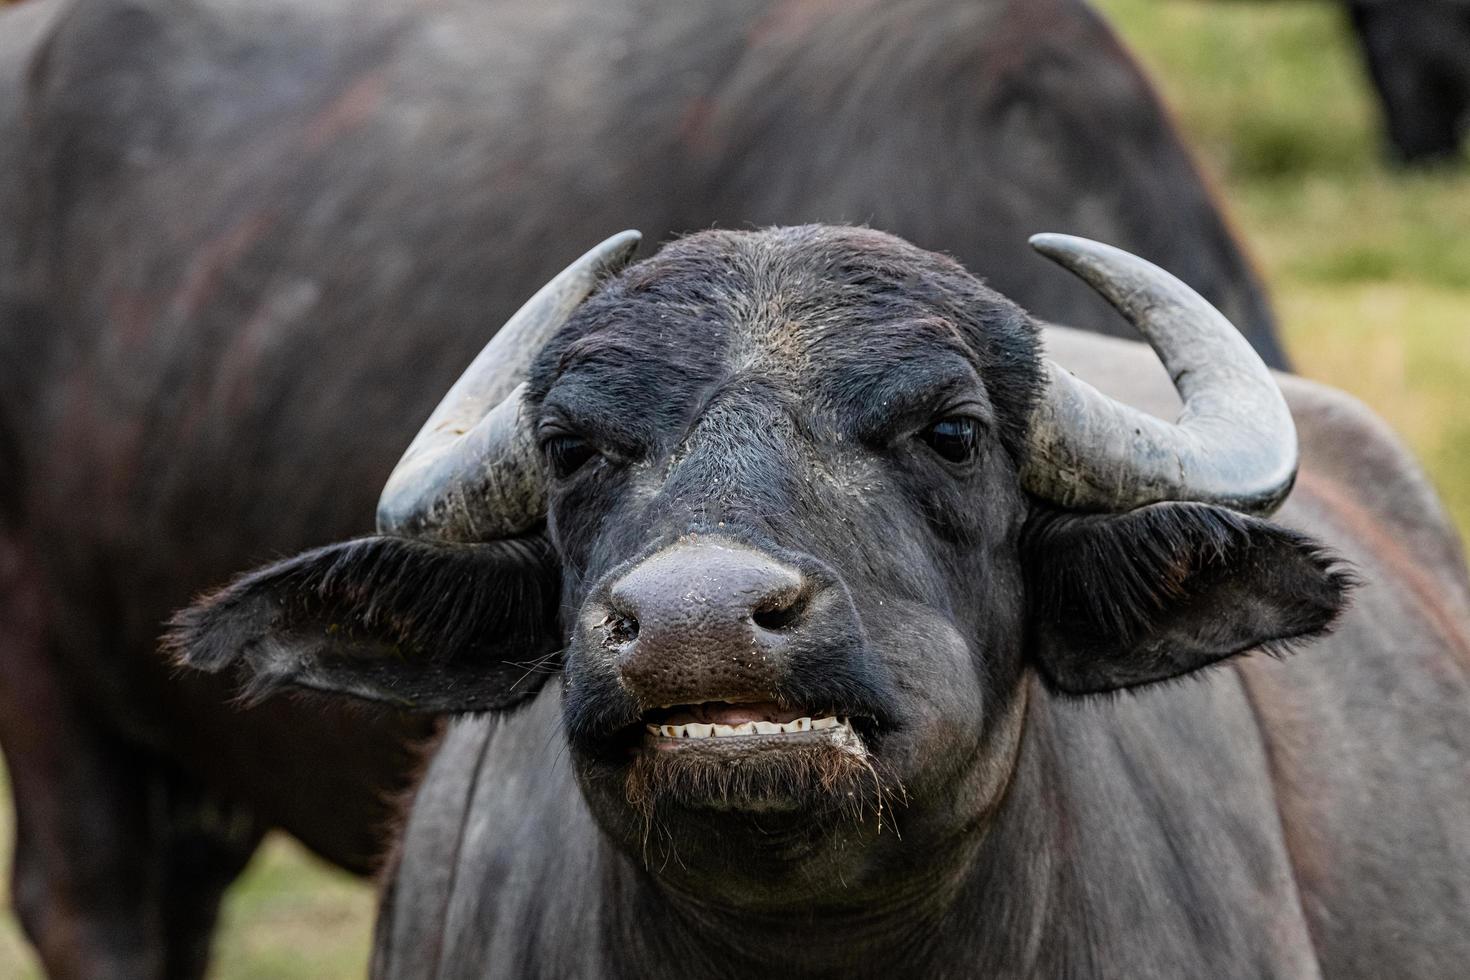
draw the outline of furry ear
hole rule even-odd
[[[1029,597],[1032,657],[1052,687],[1073,695],[1109,691],[1170,679],[1257,647],[1276,648],[1326,632],[1345,607],[1354,580],[1333,555],[1312,539],[1280,526],[1213,506],[1193,503],[1162,503],[1121,514],[1079,514],[1050,511],[1033,516],[1022,543]]]
[[[454,546],[378,535],[316,549],[250,573],[175,615],[163,642],[182,665],[211,672],[239,666],[247,676],[246,697],[257,700],[288,685],[383,702],[402,709],[430,712],[464,712],[506,709],[529,697],[557,667],[546,664],[562,646],[556,621],[560,569],[551,547],[541,537]]]

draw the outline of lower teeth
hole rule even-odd
[[[850,729],[849,721],[833,716],[827,716],[819,718],[803,717],[786,723],[763,721],[746,722],[734,726],[718,724],[691,723],[680,725],[646,725],[646,729],[650,734],[671,738],[713,738],[737,736],[786,734],[839,728]]]

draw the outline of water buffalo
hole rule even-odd
[[[378,507],[380,534],[314,550],[246,575],[179,616],[172,642],[189,665],[247,677],[256,696],[292,686],[428,711],[486,714],[452,729],[420,789],[379,923],[374,973],[380,977],[997,976],[1459,976],[1470,953],[1470,583],[1450,525],[1413,464],[1365,411],[1334,391],[1284,378],[1289,401],[1225,319],[1178,280],[1125,252],[1066,236],[1038,236],[1038,248],[1079,275],[1140,327],[1168,374],[1137,345],[1042,326],[952,261],[872,230],[812,226],[693,235],[620,272],[633,238],[618,235],[574,264],[523,308],[450,391],[390,477]],[[1181,419],[1171,425],[1072,376],[1074,366],[1109,391]],[[1306,463],[1278,524],[1268,520],[1298,478],[1296,414]],[[1369,581],[1345,613],[1354,574]]]
[[[1137,68],[1094,14],[1071,0],[875,0],[837,5],[759,0],[700,4],[671,0],[379,0],[33,0],[0,13],[0,700],[0,733],[18,810],[14,905],[52,975],[191,976],[201,971],[218,896],[269,827],[284,827],[326,858],[364,873],[374,867],[418,761],[408,745],[434,726],[406,715],[366,715],[278,699],[249,708],[233,705],[230,684],[202,675],[176,676],[155,648],[167,612],[238,568],[371,529],[375,494],[419,419],[496,323],[597,231],[634,224],[653,231],[816,219],[872,221],[984,268],[999,288],[1045,314],[1110,330],[1127,326],[1084,288],[1042,272],[1023,251],[1026,232],[1047,226],[1113,240],[1184,275],[1241,324],[1267,357],[1279,361],[1266,300],[1179,139]]]

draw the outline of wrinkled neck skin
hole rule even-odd
[[[657,841],[654,827],[642,856],[618,847],[605,864],[607,893],[604,946],[618,962],[618,976],[673,977],[744,975],[818,976],[833,975],[974,975],[975,952],[970,941],[953,942],[954,935],[978,936],[993,928],[1014,929],[1024,918],[1023,934],[1037,934],[1043,910],[1011,908],[1010,898],[1043,896],[1044,890],[1017,889],[1015,895],[982,894],[998,889],[1006,893],[1030,875],[1030,856],[1009,846],[1000,810],[1026,812],[1027,803],[1014,798],[1023,781],[1030,795],[1036,780],[1016,780],[1021,736],[1028,712],[1028,684],[1020,682],[947,800],[914,800],[883,815],[882,829],[870,813],[861,826],[846,824],[819,835],[806,834],[794,821],[731,817],[727,823],[711,821],[708,832],[672,851]],[[976,923],[976,917],[1002,908],[994,924]]]

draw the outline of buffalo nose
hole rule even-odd
[[[803,611],[809,599],[810,585],[800,572],[755,550],[728,541],[708,540],[677,544],[642,561],[613,584],[601,626],[604,644],[616,650],[618,671],[628,690],[647,708],[711,700],[771,699],[786,648],[800,631]]]

